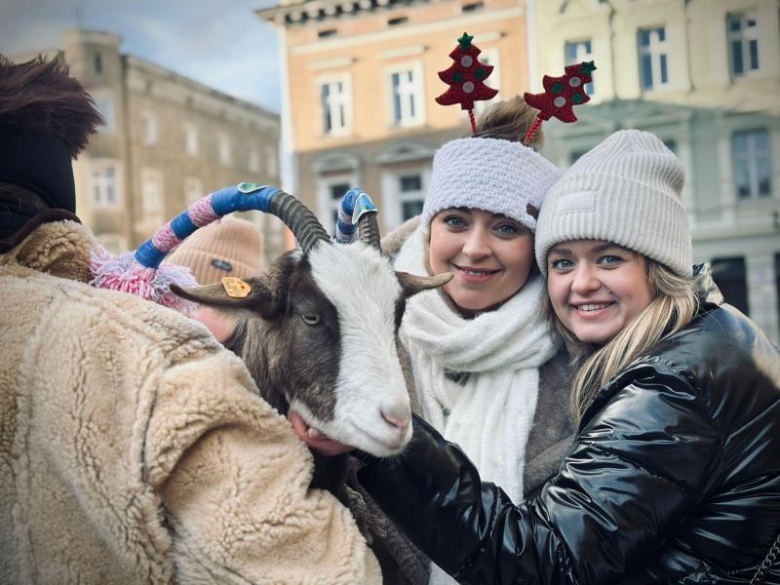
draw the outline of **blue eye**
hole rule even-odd
[[[609,265],[619,264],[622,260],[620,257],[612,255],[606,255],[598,259],[599,263]]]
[[[574,264],[571,260],[567,259],[560,259],[556,260],[551,260],[549,263],[550,268],[555,270],[562,271],[572,268]]]
[[[520,232],[517,227],[513,225],[509,224],[502,224],[495,229],[502,235],[514,235]]]
[[[443,219],[443,222],[450,227],[457,228],[464,227],[466,224],[462,217],[456,216],[448,216]]]

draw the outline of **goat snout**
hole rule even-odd
[[[393,409],[380,410],[381,416],[386,422],[402,433],[409,427],[411,420],[410,416],[408,412],[399,412],[399,410]]]

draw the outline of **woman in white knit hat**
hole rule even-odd
[[[617,132],[580,159],[549,191],[536,226],[536,258],[547,280],[551,320],[579,353],[581,365],[572,384],[572,403],[579,430],[557,473],[535,497],[522,502],[485,479],[459,448],[417,418],[411,447],[393,464],[368,459],[358,478],[379,504],[437,564],[464,583],[693,584],[779,583],[780,568],[775,562],[780,546],[780,353],[750,320],[706,289],[706,274],[692,273],[689,225],[680,197],[684,176],[680,163],[659,139],[648,133],[630,130]]]
[[[395,269],[422,275],[452,272],[455,276],[443,289],[409,298],[399,335],[409,355],[422,416],[452,442],[460,444],[484,477],[501,485],[517,500],[534,493],[555,471],[575,429],[568,408],[569,362],[560,338],[546,323],[541,307],[546,292],[534,258],[534,236],[538,213],[546,192],[561,174],[558,168],[534,150],[543,142],[539,132],[530,148],[520,142],[539,113],[517,98],[492,107],[480,118],[477,136],[449,141],[434,156],[431,182],[418,227],[407,236],[395,259]],[[443,570],[432,567],[431,583],[455,583]],[[393,255],[398,240],[393,234],[382,243]]]

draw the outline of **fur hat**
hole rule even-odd
[[[546,261],[549,250],[560,242],[585,239],[609,241],[639,253],[666,266],[680,276],[692,275],[692,245],[688,219],[681,201],[681,191],[684,184],[684,169],[674,154],[653,134],[636,130],[623,130],[613,134],[578,160],[550,190],[540,214],[536,235],[536,258],[542,272],[547,273]]]
[[[167,263],[189,267],[198,284],[206,285],[220,282],[222,277],[229,276],[243,279],[258,275],[262,269],[262,235],[255,225],[245,220],[227,216],[200,229],[187,238],[166,260]]]
[[[549,188],[561,175],[561,171],[552,163],[531,148],[520,143],[502,139],[473,137],[453,140],[441,147],[434,156],[431,184],[425,199],[421,221],[423,228],[427,230],[434,216],[444,209],[462,207],[481,210],[504,215],[517,221],[534,232],[536,228],[536,217]]]
[[[90,134],[94,133],[102,118],[95,108],[92,99],[77,80],[69,75],[67,66],[57,59],[49,61],[39,58],[16,65],[0,54],[0,181],[28,189],[40,197],[50,208],[61,209],[74,213],[76,200],[71,159],[75,159],[86,146]]]

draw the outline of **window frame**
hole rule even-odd
[[[669,60],[669,45],[667,25],[659,25],[661,26],[644,27],[637,29],[637,49],[640,89],[643,93],[658,91],[668,88],[671,84],[671,70]],[[651,84],[647,85],[644,68],[644,57],[650,57],[650,68]],[[647,47],[642,44],[642,35],[646,31],[650,36]],[[663,39],[653,40],[652,35],[660,36],[659,31],[663,31]],[[666,81],[662,80],[665,68]]]
[[[199,134],[197,124],[192,121],[188,120],[183,122],[184,141],[185,153],[188,156],[195,157],[199,155]]]
[[[386,68],[385,72],[387,92],[388,116],[388,123],[391,128],[406,128],[424,125],[426,121],[425,100],[425,86],[424,69],[422,61],[414,61],[412,62],[398,63]],[[393,77],[405,73],[411,74],[411,79],[407,82],[399,82],[398,87],[404,87],[403,95],[399,95],[398,103],[400,111],[396,112],[396,89],[394,85]],[[411,97],[412,101],[406,108],[403,101],[404,97]],[[410,115],[403,115],[412,109],[414,113]],[[411,90],[405,90],[411,86]]]
[[[403,215],[403,206],[405,202],[421,200],[423,204],[430,185],[431,175],[430,160],[423,164],[385,171],[382,176],[382,193],[384,205],[387,210],[385,217],[385,229],[391,230],[400,225],[406,220]],[[420,177],[420,190],[413,192],[403,192],[401,185],[402,178],[417,175]]]
[[[352,133],[353,121],[353,108],[351,75],[346,73],[318,76],[315,81],[320,115],[320,130],[323,136],[344,136]],[[331,94],[330,89],[327,98],[323,94],[324,88],[334,86],[338,84],[342,87],[338,94]],[[335,118],[333,109],[342,108],[341,124],[336,127],[333,123]],[[328,116],[330,120],[330,129],[327,124]]]
[[[157,115],[152,109],[145,109],[140,112],[141,126],[141,141],[146,146],[152,146],[157,144],[159,136],[157,120]]]
[[[771,134],[767,127],[750,128],[735,130],[730,135],[730,148],[733,182],[733,194],[737,202],[768,200],[773,197],[772,177],[773,179]],[[749,193],[745,196],[740,195],[739,190],[738,167],[739,162],[743,162],[748,166],[749,180]],[[761,195],[760,166],[759,160],[765,160],[768,172],[769,189],[767,193]],[[741,135],[748,139],[747,151],[743,153],[738,153],[736,148],[737,138]],[[756,136],[762,133],[766,136],[766,150],[757,151],[758,147],[755,143]]]
[[[341,203],[341,198],[337,199],[333,198],[331,189],[335,186],[343,183],[349,185],[349,189],[359,186],[358,176],[356,172],[351,172],[347,171],[325,175],[321,175],[316,178],[317,191],[318,213],[319,219],[322,225],[330,235],[335,235],[336,224],[333,218]]]
[[[161,170],[150,167],[146,167],[141,170],[140,178],[141,194],[141,208],[145,217],[151,217],[158,218],[165,214],[165,195],[164,174]],[[148,187],[152,178],[159,187],[159,192],[156,198],[154,207],[150,205],[151,201],[148,191]]]
[[[741,79],[761,74],[761,62],[759,40],[759,21],[756,10],[747,10],[739,12],[728,13],[726,17],[726,24],[727,48],[729,64],[729,73],[732,79]],[[743,66],[743,71],[740,73],[735,72],[734,49],[735,42],[739,42],[741,46]],[[755,43],[757,64],[755,68],[745,67],[748,62],[752,61],[751,43]],[[740,30],[738,36],[732,29],[732,23],[735,18],[739,18],[740,22]],[[745,33],[746,28],[753,29],[752,36],[746,36]],[[754,21],[754,26],[744,26],[748,21]]]
[[[90,162],[89,175],[89,183],[90,203],[93,209],[120,209],[122,202],[121,175],[121,167],[118,161],[111,159],[94,159]],[[109,201],[107,196],[100,196],[96,191],[99,187],[96,173],[109,169],[113,171],[114,202]],[[100,183],[105,183],[104,179],[100,177]]]

